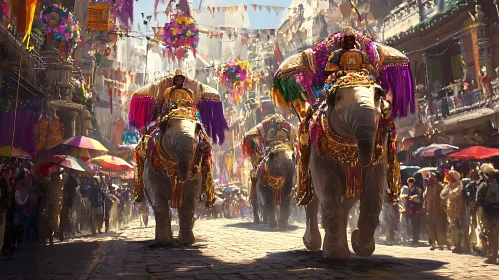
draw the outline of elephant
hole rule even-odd
[[[322,143],[320,137],[317,141],[311,140],[310,149],[310,160],[309,167],[313,192],[312,201],[306,207],[306,230],[302,240],[306,248],[313,251],[320,249],[322,242],[318,226],[318,206],[322,208],[322,226],[325,230],[322,256],[329,259],[344,260],[351,256],[347,241],[347,229],[350,209],[360,197],[360,213],[357,228],[352,232],[351,241],[354,252],[359,256],[368,257],[375,251],[374,234],[379,223],[379,216],[382,206],[382,198],[383,188],[386,182],[387,166],[387,158],[386,149],[378,150],[379,147],[386,147],[386,138],[378,138],[378,128],[383,110],[387,104],[383,99],[385,93],[381,87],[375,84],[370,86],[338,87],[330,94],[321,106],[322,112],[323,134],[333,133],[356,144],[358,154],[356,158],[361,167],[362,179],[360,185],[361,191],[357,198],[346,198],[347,180],[345,163],[324,155],[318,148]],[[309,135],[312,139],[315,134],[311,130]],[[378,157],[376,161],[372,160],[376,152]]]
[[[268,222],[269,227],[273,229],[277,227],[280,229],[286,229],[288,225],[288,221],[290,214],[290,208],[293,194],[292,191],[296,181],[295,175],[296,169],[294,153],[288,143],[282,143],[277,146],[275,146],[276,150],[271,150],[264,160],[263,159],[258,168],[256,183],[257,196],[256,201],[253,206],[254,223],[260,224],[259,213],[259,207],[262,207],[261,212],[264,223]],[[281,177],[280,186],[269,186],[267,178],[269,173],[275,176]],[[276,223],[276,207],[279,203],[279,219]],[[277,191],[277,200],[274,198]]]
[[[144,164],[143,181],[145,185],[145,194],[153,209],[156,222],[155,235],[155,240],[161,244],[171,245],[173,241],[171,226],[171,217],[170,208],[174,206],[169,204],[172,197],[172,188],[175,183],[184,182],[183,187],[183,205],[177,208],[180,229],[178,236],[178,242],[182,245],[192,245],[195,241],[195,237],[193,233],[194,219],[195,213],[202,189],[202,172],[192,172],[193,167],[196,163],[193,158],[197,152],[202,127],[201,123],[193,119],[171,119],[167,120],[163,120],[160,125],[160,137],[158,143],[159,147],[171,160],[177,164],[178,169],[178,173],[169,176],[163,172],[157,170],[154,165],[154,159],[150,158],[155,154],[149,154],[146,159]]]

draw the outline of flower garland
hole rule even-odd
[[[252,90],[252,84],[254,76],[252,71],[251,66],[248,60],[234,59],[227,63],[222,66],[221,70],[217,71],[216,74],[219,78],[221,83],[229,88],[229,101],[235,104],[239,103],[243,94],[248,90]]]
[[[199,32],[193,18],[183,15],[179,15],[173,20],[165,24],[163,35],[164,35],[164,44],[168,50],[169,56],[172,59],[176,57],[179,61],[183,59],[188,57],[188,52],[190,49],[193,53],[194,57],[196,57],[196,49],[199,42]]]
[[[50,4],[43,10],[41,20],[37,22],[37,28],[40,28],[39,24],[41,24],[42,29],[47,35],[49,34],[53,35],[53,40],[60,42],[58,46],[60,52],[64,52],[69,56],[70,52],[75,49],[80,39],[80,28],[73,14],[63,7],[56,4]]]

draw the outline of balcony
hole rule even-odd
[[[432,21],[438,21],[453,13],[456,8],[468,6],[470,0],[442,0],[440,7],[437,6],[437,0],[414,0],[410,2],[402,4],[396,8],[383,20],[379,22],[377,30],[378,30],[381,41],[386,42],[394,41],[409,32],[417,32],[422,30],[425,25]]]
[[[449,112],[444,115],[443,112],[443,103],[445,102],[445,98],[428,102],[424,99],[419,99],[419,106],[421,118],[426,119],[431,123],[437,120],[451,117],[456,115],[469,113],[486,107],[493,108],[499,105],[499,79],[495,79],[492,83],[493,95],[491,104],[487,105],[487,100],[483,94],[482,89],[476,89],[472,90],[467,93],[454,96],[447,97]]]

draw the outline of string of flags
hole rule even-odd
[[[296,13],[297,9],[295,8],[289,8],[277,6],[265,5],[251,4],[252,8],[256,13],[257,10],[261,12],[264,8],[265,9],[267,10],[270,15],[272,10],[277,15],[278,15],[286,9],[288,9],[291,11],[295,11]],[[206,6],[206,10],[207,10],[213,15],[217,12],[219,13],[224,12],[228,12],[233,13],[238,11],[240,7],[240,5],[234,5],[232,6]],[[246,11],[248,10],[248,5],[246,4],[242,4],[242,8]]]

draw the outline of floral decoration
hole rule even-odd
[[[54,41],[59,42],[59,51],[69,54],[77,45],[80,40],[80,28],[76,20],[74,15],[65,8],[56,4],[50,4],[43,10],[41,20],[37,22],[36,26],[39,28],[41,27],[45,34],[52,34]]]
[[[178,61],[188,57],[188,52],[190,49],[193,53],[194,57],[196,56],[196,49],[199,42],[199,32],[193,18],[183,15],[179,15],[173,20],[165,24],[163,35],[164,35],[164,42],[163,42],[167,49],[171,58],[177,57]]]
[[[241,97],[247,90],[251,90],[253,81],[254,75],[251,69],[251,66],[248,60],[233,59],[229,62],[223,65],[219,71],[218,70],[216,74],[219,78],[222,84],[228,87],[230,95],[228,100],[234,103],[239,103]]]

